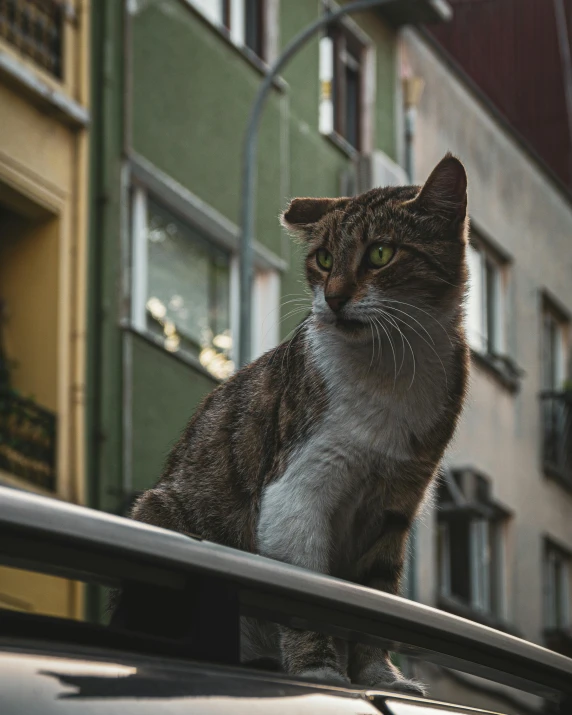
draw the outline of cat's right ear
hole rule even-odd
[[[290,203],[288,207],[281,215],[281,223],[290,233],[303,238],[307,237],[313,226],[318,222],[328,213],[338,205],[348,199],[318,198],[295,198]]]

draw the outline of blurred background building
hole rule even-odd
[[[568,169],[571,119],[566,108],[566,80],[570,70],[559,54],[555,4],[499,0],[495,2],[453,2],[454,16],[450,23],[427,30],[407,30],[402,36],[403,73],[422,78],[425,87],[417,108],[414,147],[417,180],[422,181],[445,151],[451,150],[465,161],[470,183],[471,246],[469,252],[471,286],[467,303],[467,331],[472,350],[472,375],[468,404],[455,440],[446,458],[446,476],[435,495],[435,504],[422,515],[417,531],[416,568],[417,597],[422,601],[572,655],[572,633],[570,629],[570,559],[572,552],[572,398],[570,378],[570,317],[572,313],[572,210]],[[494,696],[483,683],[457,674],[433,671],[433,692],[445,698],[471,701],[467,688],[480,688],[472,703],[506,712],[523,712],[524,703],[513,693],[496,688]]]
[[[0,298],[2,302],[0,385],[0,482],[123,514],[136,495],[156,481],[168,451],[201,399],[235,370],[238,312],[238,235],[242,139],[250,107],[265,70],[292,37],[335,3],[310,0],[138,0],[58,1],[0,0]],[[353,194],[379,185],[421,182],[448,149],[463,159],[469,173],[472,228],[467,326],[472,348],[472,379],[468,407],[446,462],[445,476],[415,529],[405,591],[410,597],[571,654],[572,438],[569,319],[572,314],[571,71],[567,21],[572,21],[571,0],[395,0],[382,8],[350,18],[308,44],[276,81],[261,125],[258,169],[252,354],[257,356],[289,335],[306,312],[301,249],[282,233],[277,218],[290,196]],[[101,596],[65,581],[0,570],[0,606],[99,618]],[[524,712],[518,694],[443,670],[424,668],[433,696],[509,712]]]
[[[86,0],[69,2],[17,0],[0,2],[0,482],[79,503],[85,495],[85,435],[84,412],[86,307],[85,298],[86,280],[89,124],[90,5]],[[77,617],[83,613],[83,594],[78,584],[3,567],[0,571],[0,606]]]

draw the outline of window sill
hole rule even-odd
[[[48,490],[33,484],[9,472],[0,469],[0,485],[52,498],[61,499],[57,492]]]
[[[479,611],[459,600],[451,596],[446,596],[441,594],[438,599],[437,607],[442,610],[452,614],[481,624],[509,634],[515,636],[520,637],[521,633],[514,627],[503,620],[491,614]]]
[[[247,47],[237,45],[232,39],[228,30],[224,27],[215,24],[207,18],[187,0],[184,1],[190,11],[200,20],[215,33],[225,40],[228,45],[249,64],[257,70],[260,75],[265,76],[268,72],[270,66]],[[275,89],[281,92],[285,92],[288,87],[288,83],[280,76],[274,78],[272,83]]]
[[[35,101],[43,107],[49,107],[55,116],[65,123],[75,128],[83,128],[89,125],[90,119],[89,111],[84,107],[69,97],[64,92],[54,88],[55,83],[44,81],[35,70],[31,69],[25,62],[15,58],[12,54],[0,48],[0,75],[13,84],[21,88]]]
[[[471,355],[476,364],[493,376],[506,389],[513,394],[519,392],[521,379],[524,375],[524,371],[519,368],[511,359],[505,356],[500,356],[484,353],[471,347]]]
[[[188,353],[180,352],[174,352],[166,349],[162,339],[150,332],[138,329],[130,324],[123,327],[130,333],[142,339],[154,347],[161,350],[167,356],[171,357],[188,366],[212,380],[215,385],[222,384],[223,381],[216,377],[203,366],[198,359]]]
[[[339,134],[336,132],[331,132],[329,133],[322,133],[322,136],[331,143],[348,158],[353,159],[359,156],[360,152],[348,142]]]

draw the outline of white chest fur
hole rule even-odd
[[[319,423],[293,456],[283,475],[263,492],[257,534],[258,550],[264,555],[321,572],[328,572],[334,542],[332,518],[343,502],[349,514],[354,514],[368,491],[363,481],[372,473],[372,464],[383,465],[383,460],[404,461],[416,458],[411,449],[411,434],[422,435],[430,428],[443,409],[446,385],[442,358],[420,345],[412,344],[415,355],[415,378],[412,382],[413,359],[405,353],[397,356],[398,364],[387,360],[370,367],[369,352],[364,355],[331,332],[321,334],[316,331],[310,335],[317,367],[324,379],[328,394],[328,406]],[[403,356],[401,370],[394,385],[395,372]]]

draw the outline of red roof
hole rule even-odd
[[[572,187],[572,149],[565,102],[564,75],[560,56],[553,0],[448,0],[455,10],[452,22],[428,27],[430,33],[501,112],[515,129],[568,187]],[[564,0],[568,19],[569,38],[572,24],[572,0]]]

